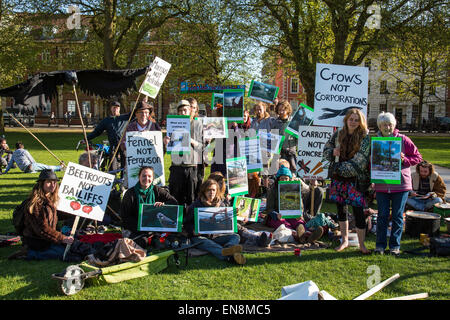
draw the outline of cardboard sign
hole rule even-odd
[[[167,136],[171,138],[167,146],[167,153],[170,154],[173,152],[181,153],[182,154],[186,153],[190,153],[190,115],[167,115]]]
[[[347,111],[352,108],[360,109],[364,115],[367,115],[368,93],[368,68],[364,67],[316,63],[316,70],[315,91],[314,104],[314,124],[319,125],[339,127],[343,126],[343,119]]]
[[[141,204],[139,209],[138,228],[139,231],[169,232],[182,232],[183,212],[183,206],[173,205],[166,205],[158,207],[148,204]]]
[[[212,95],[211,106],[211,110],[212,110],[223,107],[223,93],[214,93],[213,91]]]
[[[246,159],[247,158],[243,157],[227,159],[226,160],[227,179],[228,189],[228,193],[232,196],[240,195],[248,193],[248,185],[247,168]]]
[[[69,161],[60,185],[59,194],[60,200],[56,209],[77,216],[98,221],[102,221],[107,205],[112,186],[115,178],[113,175],[97,170],[73,163]]]
[[[278,181],[278,194],[279,212],[282,216],[282,218],[300,218],[302,215],[301,183],[301,181]]]
[[[202,117],[201,119],[203,127],[203,138],[204,140],[209,139],[228,138],[228,130],[227,126],[226,119],[222,117]]]
[[[249,89],[248,96],[248,97],[265,102],[271,104],[272,104],[275,99],[277,96],[279,89],[278,87],[268,84],[253,80],[252,81]]]
[[[252,222],[257,222],[260,210],[261,203],[261,199],[250,198],[241,196],[234,197],[233,207],[235,210],[238,221],[244,221],[246,220]]]
[[[260,139],[260,147],[263,152],[268,152],[274,154],[279,154],[281,151],[282,146],[285,139],[285,136],[276,134],[263,130],[259,130],[258,135]]]
[[[194,216],[195,218],[194,222],[196,234],[212,234],[233,233],[237,233],[237,221],[235,213],[233,207],[205,207],[201,208],[195,208]]]
[[[244,108],[244,99],[245,91],[238,89],[236,90],[223,90],[223,117],[227,118],[227,121],[231,121],[241,123],[243,122]]]
[[[158,57],[157,56],[151,65],[151,70],[147,74],[145,79],[139,91],[141,93],[150,97],[154,99],[157,95],[171,67],[171,64],[165,61]]]
[[[263,163],[259,135],[254,137],[248,137],[239,139],[238,141],[241,155],[245,156],[247,164],[247,173],[255,172],[259,172],[263,170]]]
[[[144,131],[140,132],[136,131],[126,132],[126,153],[127,179],[129,188],[133,187],[139,180],[138,174],[140,167],[147,166],[153,167],[154,171],[154,185],[165,185],[164,166],[164,158],[163,149],[162,132],[158,131]]]
[[[390,184],[401,184],[401,159],[402,137],[371,137],[371,183]]]
[[[313,115],[314,109],[310,107],[305,104],[301,103],[292,118],[285,130],[288,134],[292,135],[297,138],[298,138],[299,125],[300,126],[307,126],[312,124],[313,119]]]
[[[317,179],[321,178],[326,179],[328,175],[329,162],[323,158],[323,150],[325,145],[331,137],[333,133],[333,127],[313,126],[300,126],[298,130],[299,131],[298,140],[297,167],[296,175],[304,179]]]

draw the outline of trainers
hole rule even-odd
[[[256,242],[259,247],[267,247],[269,244],[271,240],[267,235],[266,232],[262,232],[262,233],[258,238]]]
[[[390,250],[389,254],[393,256],[398,257],[400,256],[400,250],[398,249],[394,249]]]
[[[242,245],[233,245],[235,246],[227,247],[222,249],[222,256],[232,256],[236,253],[238,253],[242,252]]]
[[[240,265],[244,265],[246,263],[246,259],[242,253],[238,252],[237,252],[232,255],[232,256],[235,263]]]
[[[377,249],[374,249],[373,253],[376,255],[384,255],[384,251],[385,250],[381,249],[375,248]]]
[[[307,241],[309,243],[313,243],[313,242],[318,240],[322,237],[323,233],[323,228],[319,226],[319,227],[314,230],[308,238]]]

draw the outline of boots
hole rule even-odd
[[[359,245],[360,251],[363,255],[366,255],[371,253],[371,251],[366,248],[364,244],[366,229],[362,229],[356,228],[356,231],[358,238]]]
[[[307,240],[308,243],[313,243],[321,238],[323,234],[323,228],[320,226],[319,226],[311,233]]]
[[[339,225],[341,233],[342,242],[341,243],[338,247],[335,248],[336,251],[341,251],[348,247],[348,220],[346,221],[339,221]]]

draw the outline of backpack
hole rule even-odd
[[[430,253],[434,256],[450,256],[450,238],[446,237],[433,237],[431,238],[430,239]]]
[[[29,200],[25,199],[24,201],[15,208],[12,214],[12,223],[14,226],[17,234],[21,236],[23,235],[23,233],[25,226],[24,222],[25,218],[26,210],[28,208],[28,204]]]

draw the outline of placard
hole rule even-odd
[[[279,212],[283,218],[300,218],[302,215],[301,181],[278,181],[278,196]]]
[[[333,127],[317,126],[300,126],[298,130],[299,132],[298,138],[297,167],[296,176],[306,179],[326,179],[328,176],[329,162],[323,156],[323,150],[325,145],[331,137],[334,131]]]
[[[364,67],[340,65],[316,63],[316,70],[315,91],[314,102],[314,124],[328,126],[340,127],[344,126],[343,119],[347,111],[352,108],[360,109],[364,115],[367,115],[368,93],[368,68]]]
[[[228,130],[226,120],[226,118],[222,117],[202,117],[201,119],[203,127],[203,138],[204,140],[209,139],[228,138]]]
[[[233,208],[235,209],[236,215],[238,221],[244,221],[246,220],[252,222],[257,222],[260,210],[261,203],[261,199],[258,199],[241,196],[234,197]]]
[[[228,192],[230,196],[234,196],[238,195],[247,194],[248,192],[248,183],[246,157],[239,157],[237,158],[226,159],[227,180],[228,188]]]
[[[138,174],[141,167],[146,166],[154,167],[154,180],[153,184],[158,185],[165,185],[164,166],[164,160],[162,136],[162,131],[144,131],[140,132],[136,131],[126,132],[126,167],[127,179],[129,188],[133,187],[139,180]]]
[[[214,93],[213,91],[212,95],[211,106],[211,110],[217,109],[218,108],[222,108],[223,106],[223,93]]]
[[[58,192],[60,199],[57,206],[57,210],[74,215],[102,222],[115,176],[110,174],[94,169],[70,162],[69,162],[63,176]]]
[[[154,99],[157,95],[171,67],[171,64],[165,61],[158,57],[156,57],[150,66],[151,70],[147,74],[145,79],[140,88],[139,92],[150,97]]]
[[[223,117],[227,118],[227,121],[231,121],[239,123],[243,123],[244,107],[244,100],[245,90],[236,89],[234,90],[223,90]]]
[[[278,94],[279,88],[273,85],[268,84],[253,80],[252,79],[248,94],[248,97],[258,100],[263,101],[267,103],[272,104]]]
[[[176,152],[181,154],[190,153],[190,115],[167,115],[167,136],[171,138],[167,146],[167,153],[170,154],[173,152]]]
[[[297,138],[298,138],[299,125],[300,126],[308,126],[312,124],[313,119],[313,115],[314,109],[310,107],[305,104],[301,103],[296,111],[293,116],[291,120],[285,130],[288,134],[292,135]]]
[[[276,134],[263,130],[259,130],[258,133],[260,140],[260,145],[261,151],[266,152],[268,152],[274,154],[279,154],[281,151],[282,146],[285,139],[285,136]]]
[[[173,205],[164,205],[158,207],[152,204],[141,204],[139,208],[138,229],[140,231],[168,232],[182,232],[183,214],[183,206]]]
[[[214,234],[233,233],[237,233],[237,220],[234,211],[233,207],[201,207],[199,208],[195,208],[194,215],[195,221],[194,219],[195,231],[196,234]]]
[[[402,137],[371,137],[371,183],[388,184],[401,184],[401,157]]]
[[[245,156],[247,164],[247,173],[255,172],[259,172],[263,170],[263,163],[259,136],[250,137],[240,138],[238,141],[241,155]]]

